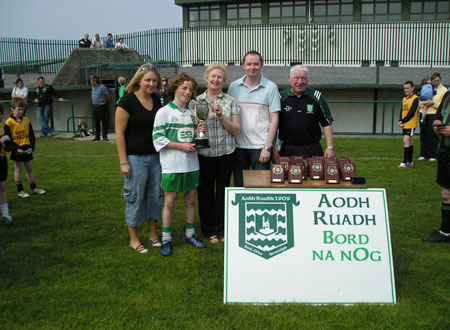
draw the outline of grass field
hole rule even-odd
[[[73,328],[118,329],[339,329],[449,329],[450,291],[450,244],[423,244],[419,238],[440,226],[440,190],[435,181],[436,163],[418,162],[414,168],[396,169],[402,158],[402,138],[335,138],[336,157],[348,157],[355,161],[358,175],[366,176],[370,188],[386,188],[389,207],[397,300],[397,305],[316,306],[293,304],[284,304],[272,306],[223,305],[223,245],[208,245],[207,250],[196,250],[184,243],[183,202],[179,199],[173,228],[174,256],[164,259],[154,247],[145,255],[136,254],[128,247],[129,235],[123,219],[124,201],[120,194],[123,181],[120,174],[116,149],[113,143],[80,142],[55,138],[38,140],[33,166],[38,186],[46,190],[48,194],[22,199],[17,198],[11,163],[7,186],[11,213],[15,221],[12,226],[0,225],[0,329],[50,329]],[[147,228],[142,226],[141,241],[146,242]],[[416,139],[415,159],[418,154],[418,143]]]

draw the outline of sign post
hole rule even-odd
[[[344,304],[367,303],[395,304],[396,300],[387,203],[384,189],[256,189],[226,188],[225,231],[224,303],[245,303],[264,304],[277,303]]]

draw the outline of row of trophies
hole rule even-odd
[[[271,183],[284,183],[287,178],[288,183],[296,184],[300,184],[309,177],[313,180],[324,180],[330,184],[339,184],[341,180],[344,181],[351,181],[355,176],[355,164],[347,158],[328,159],[323,157],[316,156],[309,158],[305,158],[301,156],[292,156],[288,157],[280,157],[279,163],[275,164],[271,164]]]

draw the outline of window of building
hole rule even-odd
[[[353,21],[353,0],[322,0],[318,1],[313,1],[313,20],[315,23],[326,22],[349,22]]]
[[[412,0],[410,6],[410,20],[414,21],[419,20],[446,20],[450,19],[450,1],[416,1]]]
[[[227,5],[227,25],[249,25],[262,24],[262,7],[261,3],[247,3],[243,4],[231,4]]]
[[[273,2],[269,3],[269,24],[288,24],[297,23],[295,24],[303,23],[307,23],[307,6],[306,1],[295,1],[277,2]]]
[[[189,7],[189,27],[208,26],[220,26],[220,11],[218,5],[203,5],[201,6],[195,6]]]
[[[366,22],[370,22],[377,21],[375,22],[386,21],[401,21],[401,10],[402,0],[362,0],[361,9],[361,21]]]

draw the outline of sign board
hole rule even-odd
[[[258,189],[226,188],[224,276],[224,303],[246,303],[265,304],[285,302],[319,304],[337,303],[342,304],[369,303],[396,304],[395,288],[386,194],[384,189]]]

